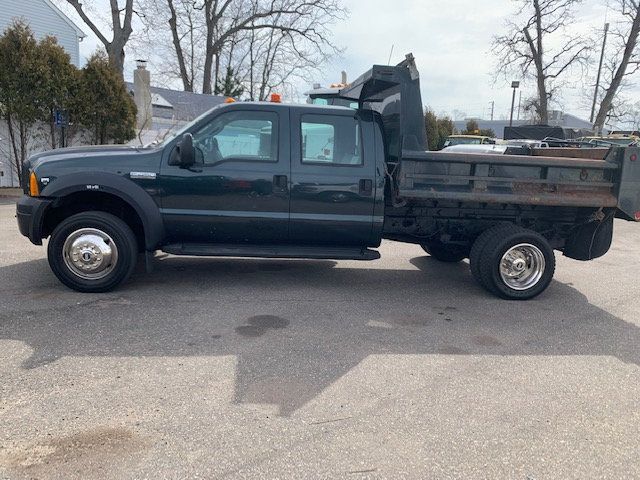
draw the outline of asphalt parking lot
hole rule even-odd
[[[640,225],[617,222],[615,244],[608,256],[588,264],[560,258],[556,280],[544,295],[527,303],[505,302],[490,296],[473,283],[466,263],[452,266],[437,263],[416,247],[390,242],[382,246],[383,259],[375,262],[286,261],[158,257],[152,275],[140,268],[132,280],[117,292],[100,295],[75,293],[60,285],[49,270],[44,250],[18,235],[11,203],[0,208],[0,478],[176,478],[427,478],[504,479],[640,478],[640,283],[639,279]]]

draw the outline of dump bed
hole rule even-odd
[[[505,155],[420,151],[403,150],[398,178],[398,195],[405,200],[436,199],[495,204],[511,204],[583,207],[618,207],[620,217],[640,221],[640,148],[612,148],[603,160],[541,156]]]

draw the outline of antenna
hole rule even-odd
[[[389,65],[391,64],[391,60],[393,55],[394,50],[394,46],[396,45],[392,44],[390,53],[388,62],[386,63]]]

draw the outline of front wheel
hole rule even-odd
[[[95,211],[73,215],[59,224],[52,233],[48,246],[48,259],[52,271],[64,285],[81,292],[106,292],[112,290],[129,278],[135,267],[137,256],[137,244],[135,236],[129,226],[120,219],[108,213]]]
[[[509,300],[527,300],[535,297],[542,293],[550,284],[553,278],[556,264],[553,250],[546,239],[537,233],[523,228],[508,226],[503,229],[499,228],[492,232],[491,238],[485,239],[482,251],[477,254],[477,258],[472,258],[477,264],[477,268],[482,286],[496,295]]]

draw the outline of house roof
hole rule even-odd
[[[216,106],[225,102],[226,97],[215,95],[201,94],[151,86],[150,90],[152,95],[153,116],[167,118],[168,115],[178,121],[189,121],[197,117]],[[134,84],[131,82],[126,82],[127,87],[132,96],[134,93]]]
[[[65,14],[54,4],[49,0],[41,0],[50,7],[50,9],[76,31],[77,34],[80,39],[84,39],[87,35]]]

